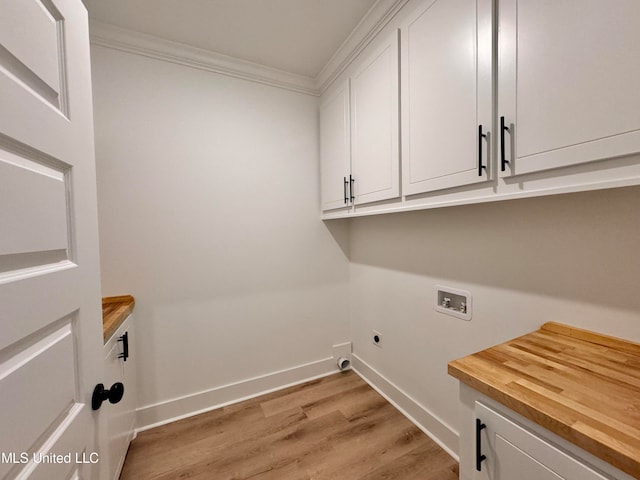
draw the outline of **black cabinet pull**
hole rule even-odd
[[[353,204],[355,198],[354,193],[354,186],[355,178],[350,174],[349,178],[350,190],[350,200]]]
[[[344,204],[348,204],[347,189],[348,182],[346,177],[347,176],[343,177],[344,181],[343,187],[344,195]]]
[[[126,362],[129,356],[128,332],[125,332],[122,336],[118,338],[118,342],[123,342],[123,353],[119,354],[117,358],[121,358]]]
[[[486,170],[487,167],[483,163],[482,149],[483,151],[482,144],[483,138],[487,138],[487,134],[484,134],[482,125],[479,125],[478,130],[478,155],[479,159],[478,168],[478,175],[481,176],[483,175],[483,170]]]
[[[124,392],[124,387],[121,382],[117,382],[112,385],[110,389],[105,389],[102,383],[96,385],[92,395],[92,410],[98,410],[106,399],[112,404],[117,404],[123,398]]]
[[[500,120],[500,141],[501,149],[500,147],[501,153],[501,170],[503,173],[506,169],[506,164],[510,163],[505,156],[505,131],[510,131],[509,127],[505,126],[505,117],[501,115]]]
[[[481,470],[481,466],[482,462],[486,459],[486,456],[482,454],[481,437],[481,431],[486,428],[486,425],[482,423],[480,419],[476,419],[476,469],[479,473]]]

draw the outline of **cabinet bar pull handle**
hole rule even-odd
[[[478,130],[479,135],[478,138],[478,154],[479,158],[478,169],[478,175],[481,176],[483,175],[483,170],[486,170],[487,167],[483,164],[482,151],[482,140],[487,137],[487,134],[484,134],[482,125],[479,125]]]
[[[481,431],[486,428],[486,425],[482,423],[480,419],[476,419],[476,469],[479,473],[481,470],[481,466],[482,462],[486,459],[486,456],[482,454],[481,437]]]
[[[354,186],[355,178],[350,174],[349,178],[350,188],[350,201],[353,203],[355,199],[354,192]]]
[[[500,147],[501,153],[501,170],[503,173],[506,169],[506,164],[511,163],[505,157],[505,131],[510,131],[509,127],[505,126],[505,117],[501,115],[500,120],[500,141],[501,149]]]
[[[343,190],[344,192],[344,204],[346,204],[348,203],[347,190],[347,186],[348,182],[346,176],[342,178],[344,178]]]
[[[123,342],[123,353],[119,354],[117,358],[121,358],[126,362],[129,355],[129,353],[128,332],[125,332],[122,336],[118,338],[118,342]]]

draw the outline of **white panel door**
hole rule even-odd
[[[353,177],[351,194],[354,198],[355,205],[394,198],[400,196],[399,175],[399,95],[398,33],[394,32],[386,42],[368,54],[351,77],[351,123],[352,145],[351,170]]]
[[[0,450],[3,457],[0,463],[0,478],[58,479],[97,478],[95,434],[96,417],[90,406],[92,392],[102,373],[102,344],[94,154],[88,32],[86,11],[79,0],[1,0],[0,5],[0,200]]]
[[[403,194],[409,195],[486,181],[491,178],[492,78],[492,61],[493,29],[491,0],[430,0],[402,25],[402,142]]]
[[[499,11],[499,116],[504,118],[504,157],[509,163],[504,165],[504,175],[515,175],[633,154],[640,152],[640,33],[640,3],[636,0],[544,0],[501,0]]]
[[[473,470],[472,480],[608,480],[604,476],[593,470],[588,466],[510,420],[494,410],[479,402],[475,402],[476,418],[484,425],[480,431],[479,444],[475,444],[478,452],[486,457]]]
[[[349,82],[347,81],[323,99],[320,106],[320,153],[321,175],[321,202],[323,211],[350,206],[349,183],[351,154],[350,150],[349,95]]]

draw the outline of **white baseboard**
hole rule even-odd
[[[407,418],[440,446],[458,462],[459,440],[458,433],[435,415],[421,405],[400,388],[381,374],[355,354],[352,354],[352,369],[366,382],[386,399]]]
[[[185,418],[236,403],[265,394],[333,374],[339,371],[334,359],[330,357],[291,368],[210,389],[205,391],[138,408],[136,412],[136,433]]]

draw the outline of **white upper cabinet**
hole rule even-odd
[[[351,77],[351,142],[352,147],[351,170],[352,175],[351,194],[355,205],[399,197],[399,83],[398,32],[394,31],[384,42],[372,51],[368,52]]]
[[[501,0],[499,8],[499,117],[504,117],[504,157],[506,161],[503,175],[509,176],[640,153],[640,2],[636,0],[597,1],[559,0]]]
[[[640,185],[640,0],[414,0],[406,3],[350,65],[337,75],[344,85],[323,96],[321,118],[323,219],[365,215],[636,185]]]
[[[350,206],[348,195],[348,183],[350,172],[350,144],[349,85],[348,80],[324,99],[320,106],[320,152],[321,174],[321,202],[323,211]]]
[[[485,181],[491,178],[492,82],[492,0],[427,1],[402,24],[402,118],[403,194],[409,195]]]

